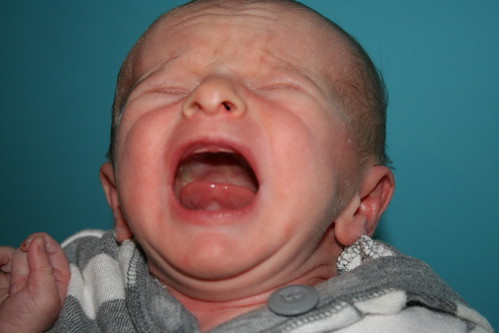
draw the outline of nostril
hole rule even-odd
[[[233,107],[232,103],[224,101],[223,103],[222,101],[222,104],[227,111],[232,111]]]

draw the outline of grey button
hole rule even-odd
[[[272,293],[268,301],[268,305],[271,311],[277,314],[288,316],[298,315],[309,312],[317,306],[320,296],[316,289],[310,286],[304,285],[293,285],[281,288]]]

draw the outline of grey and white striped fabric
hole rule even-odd
[[[387,245],[363,235],[353,246],[346,249],[337,261],[340,275],[316,287],[321,295],[319,305],[313,311],[294,317],[287,317],[274,314],[265,307],[236,318],[212,330],[216,333],[229,332],[436,332],[494,332],[487,320],[472,309],[423,262],[401,254]],[[193,315],[171,296],[159,281],[149,274],[145,258],[140,248],[132,240],[118,244],[112,231],[87,230],[77,234],[62,244],[69,259],[72,275],[65,304],[59,319],[49,332],[199,332],[197,322]]]

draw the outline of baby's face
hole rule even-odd
[[[325,62],[342,67],[345,55],[340,38],[335,46],[335,36],[298,21],[295,16],[269,10],[269,5],[241,9],[201,8],[165,20],[150,34],[135,69],[139,73],[126,103],[118,133],[117,167],[118,173],[117,186],[122,209],[135,237],[146,251],[151,271],[164,282],[186,292],[202,285],[215,291],[223,283],[222,290],[232,293],[261,280],[259,287],[263,290],[277,281],[305,273],[307,261],[311,259],[339,210],[335,205],[347,192],[347,185],[353,183],[358,170],[356,157],[340,114],[338,99],[325,71]],[[333,47],[322,44],[326,36]],[[331,262],[337,253],[331,253]]]

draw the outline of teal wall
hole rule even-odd
[[[335,20],[360,40],[384,74],[390,94],[388,147],[395,166],[398,186],[392,205],[382,221],[378,235],[411,255],[424,259],[476,308],[487,316],[495,327],[499,327],[498,297],[499,293],[499,176],[499,2],[490,0],[444,1],[355,0],[345,1],[308,0],[304,2]],[[0,244],[18,245],[28,233],[44,230],[61,240],[81,228],[110,228],[112,223],[98,179],[98,170],[107,148],[114,83],[119,66],[127,51],[151,21],[163,11],[183,1],[126,1],[120,0],[50,1],[3,0],[0,4],[0,203],[1,221]]]

